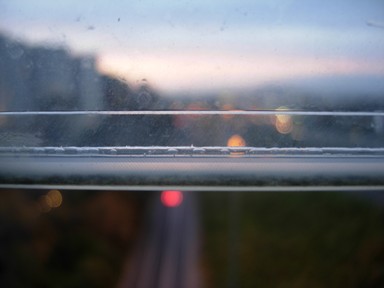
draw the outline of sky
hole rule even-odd
[[[369,75],[384,77],[384,0],[334,0],[330,1],[304,0],[299,1],[279,0],[193,0],[151,0],[108,0],[79,1],[75,0],[0,0],[0,31],[17,39],[38,45],[53,45],[66,47],[75,54],[94,54],[97,58],[98,69],[103,72],[117,75],[133,82],[145,78],[155,87],[166,92],[212,90],[252,87],[278,81],[308,77],[340,75]]]

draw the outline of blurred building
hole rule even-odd
[[[53,110],[94,110],[103,108],[103,94],[100,77],[95,68],[95,60],[92,56],[82,57],[75,57],[69,54],[67,50],[61,48],[41,47],[30,47],[0,35],[0,109],[4,111]]]

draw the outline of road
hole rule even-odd
[[[188,288],[201,287],[198,261],[199,247],[198,224],[195,195],[192,193],[183,192],[184,198],[180,206],[170,208],[163,205],[160,200],[160,196],[158,193],[151,204],[149,211],[149,217],[135,248],[133,254],[128,256],[128,260],[122,277],[118,285],[119,288],[133,287],[134,288]]]

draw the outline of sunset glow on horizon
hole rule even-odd
[[[384,28],[379,25],[384,20],[384,2],[379,0],[362,1],[354,0],[320,1],[316,0],[300,1],[269,0],[210,1],[164,0],[160,1],[142,0],[123,1],[116,0],[113,4],[105,0],[85,1],[68,0],[59,4],[48,0],[15,0],[0,3],[0,32],[20,41],[35,45],[62,46],[74,55],[93,55],[97,60],[97,67],[100,72],[122,78],[131,84],[145,78],[154,88],[166,93],[184,91],[213,91],[226,89],[251,88],[265,84],[305,77],[371,75],[384,78]]]
[[[148,80],[154,87],[167,92],[175,92],[189,90],[213,90],[229,88],[254,87],[267,83],[272,83],[277,81],[293,79],[299,77],[313,77],[327,75],[380,75],[384,77],[384,63],[371,62],[351,59],[333,58],[317,58],[293,56],[255,55],[244,57],[234,54],[213,54],[209,51],[205,54],[201,53],[173,55],[167,54],[158,54],[138,55],[131,57],[121,54],[100,54],[97,64],[99,71],[125,79],[129,82],[134,82],[144,78]]]

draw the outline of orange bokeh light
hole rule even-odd
[[[242,147],[246,146],[246,143],[244,139],[239,135],[235,134],[228,139],[227,144],[228,147]]]

